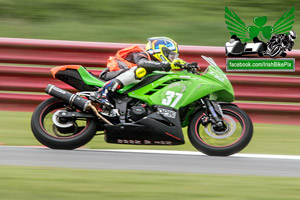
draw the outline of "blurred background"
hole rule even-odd
[[[0,38],[19,38],[100,42],[127,43],[145,44],[148,37],[163,36],[172,38],[180,45],[211,46],[223,47],[230,37],[225,22],[225,6],[230,7],[248,26],[253,25],[253,17],[268,16],[267,25],[271,26],[289,9],[295,6],[295,18],[294,29],[300,36],[300,0],[283,1],[279,0],[226,1],[220,0],[125,0],[0,0]],[[247,199],[298,199],[300,183],[299,178],[260,177],[242,176],[176,174],[172,173],[96,171],[86,170],[49,169],[33,167],[22,167],[0,166],[0,199],[48,199],[77,199],[99,199],[101,194],[104,199],[190,199],[205,197],[212,199],[239,199],[243,196]],[[105,61],[103,56],[101,66],[97,69],[98,50],[72,48],[65,52],[65,46],[55,52],[50,42],[45,46],[33,46],[2,43],[0,49],[0,146],[41,146],[31,133],[30,122],[32,112],[16,112],[18,108],[8,109],[7,105],[14,102],[22,104],[26,97],[43,95],[44,86],[51,78],[49,69],[57,64],[64,64],[64,58],[76,58],[73,64],[89,64],[85,58],[93,60],[90,70],[99,71]],[[269,108],[276,109],[275,102],[277,106],[289,104],[288,111],[278,111],[273,117],[278,121],[280,113],[286,113],[285,121],[299,119],[300,108],[295,113],[295,109],[300,107],[299,93],[300,83],[299,73],[289,73],[243,74],[234,83],[242,88],[251,87],[248,81],[242,82],[242,76],[260,76],[259,81],[252,77],[252,84],[256,86],[252,92],[252,99],[241,99],[238,103],[251,103],[253,99],[258,103],[264,103],[259,109]],[[254,136],[248,147],[242,153],[279,154],[300,155],[300,126],[292,123],[283,124],[275,123],[254,123]],[[180,146],[131,146],[106,144],[101,136],[97,136],[84,148],[101,149],[134,149],[159,149],[196,151],[190,143]],[[274,100],[267,92],[280,94],[283,90],[290,100],[285,100],[283,95]],[[300,49],[300,38],[295,41],[294,49]],[[254,98],[257,93],[265,93],[264,97]],[[225,63],[224,55],[216,61]],[[50,62],[52,57],[60,57],[57,61]],[[105,58],[115,52],[105,52]],[[34,107],[41,99],[33,101]],[[245,90],[244,97],[251,93]],[[283,188],[287,193],[280,193]],[[81,58],[76,54],[87,56]],[[268,113],[271,118],[274,113]],[[63,186],[70,186],[67,190]],[[259,117],[264,118],[265,113]]]
[[[253,25],[253,17],[260,16],[268,16],[268,21],[266,25],[273,25],[286,11],[294,6],[296,7],[294,29],[300,33],[300,27],[296,25],[300,20],[300,10],[297,8],[300,2],[296,0],[283,1],[281,0],[264,0],[240,1],[236,0],[230,1],[216,0],[212,1],[208,0],[167,0],[163,1],[155,0],[150,1],[144,0],[83,0],[2,0],[0,2],[0,37],[9,37],[43,39],[110,42],[139,43],[146,43],[147,37],[160,36],[166,36],[171,38],[178,42],[178,44],[191,45],[224,46],[225,41],[229,39],[230,35],[226,28],[224,15],[225,6],[229,6],[245,22],[247,26]],[[300,48],[300,42],[296,42],[295,48]]]

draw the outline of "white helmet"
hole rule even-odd
[[[294,41],[295,40],[297,36],[295,31],[292,30],[290,31],[288,36],[289,36],[290,41]]]

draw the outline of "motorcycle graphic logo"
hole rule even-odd
[[[292,30],[294,22],[295,15],[294,14],[295,8],[293,7],[289,10],[288,10],[277,20],[273,26],[266,26],[267,20],[267,16],[255,17],[254,16],[253,21],[254,25],[247,26],[242,20],[231,8],[225,7],[225,22],[229,31],[231,35],[229,42],[226,42],[226,55],[232,57],[242,56],[248,54],[257,54],[262,57],[263,56],[268,56],[272,57],[279,56],[286,57],[286,50],[291,51],[294,45],[294,41],[296,38],[296,33]],[[252,40],[254,42],[248,42]]]
[[[246,25],[235,12],[227,7],[225,7],[225,21],[227,25],[227,29],[228,29],[231,35],[235,35],[240,38],[242,42],[246,42],[251,40],[256,37],[261,40],[263,41],[268,40],[270,39],[272,34],[288,34],[292,29],[294,22],[295,15],[294,14],[295,9],[294,7],[289,10],[288,10],[277,20],[273,26],[265,26],[267,22],[267,18],[266,16],[258,17],[254,17],[253,20],[254,25],[249,26],[247,27]]]

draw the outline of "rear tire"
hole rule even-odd
[[[201,118],[204,114],[203,110],[197,113],[192,117],[190,124],[188,128],[188,135],[191,142],[194,147],[201,152],[211,156],[228,156],[238,152],[245,148],[251,140],[253,133],[253,128],[252,121],[246,113],[236,106],[232,105],[221,105],[224,116],[224,120],[228,124],[228,128],[223,135],[219,135],[214,132],[212,127],[208,124],[205,128],[201,122]]]
[[[97,130],[97,121],[94,119],[86,119],[76,120],[78,119],[72,121],[74,127],[68,128],[61,132],[62,128],[57,127],[53,122],[52,118],[56,110],[64,110],[66,105],[63,101],[53,97],[44,101],[40,104],[38,106],[33,113],[31,120],[31,128],[34,135],[37,140],[44,145],[50,148],[55,149],[74,149],[82,146],[89,142],[94,136]]]

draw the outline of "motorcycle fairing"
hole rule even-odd
[[[155,107],[156,111],[141,119],[136,122],[130,123],[123,123],[116,125],[104,125],[105,129],[106,137],[106,142],[110,143],[129,144],[134,144],[157,145],[167,145],[165,144],[174,145],[179,145],[185,143],[180,121],[179,114],[178,110],[170,107],[156,105]]]
[[[118,91],[119,93],[127,94],[129,97],[141,100],[151,106],[154,105],[158,105],[172,107],[176,109],[186,106],[207,95],[214,96],[214,100],[219,101],[232,102],[234,99],[234,92],[231,84],[223,72],[216,66],[210,65],[201,76],[189,73],[186,71],[182,71],[174,73],[172,72],[167,72],[155,71],[138,84],[131,84]],[[101,87],[106,83],[88,72],[84,67],[80,66],[76,69],[66,66],[60,66],[56,72],[55,77],[78,89],[78,90],[82,91],[86,90],[93,91],[97,89],[97,87]],[[72,71],[72,76],[67,72]]]
[[[143,80],[132,87],[131,88],[131,85],[129,89],[125,88],[122,90],[125,91],[123,94],[128,94],[128,93],[144,87],[145,86],[161,78],[167,74],[154,74],[156,75],[151,75],[144,78]]]
[[[51,72],[54,78],[56,78],[66,83],[79,90],[80,91],[92,91],[96,90],[97,87],[103,87],[104,83],[106,82],[98,78],[89,72],[83,67],[79,65],[65,65],[63,66],[59,66],[51,69]]]
[[[212,66],[209,66],[205,73],[201,76],[192,74],[184,71],[178,72],[171,74],[169,73],[162,77],[143,87],[127,93],[129,97],[140,99],[150,105],[154,105],[169,106],[178,109],[187,105],[203,97],[214,93],[217,98],[213,100],[231,102],[234,100],[234,94],[233,89],[231,84],[224,74],[217,69]],[[171,100],[170,103],[165,102],[169,99]],[[179,102],[175,103],[177,97]],[[173,94],[172,98],[169,96]],[[154,71],[153,74],[157,74]]]
[[[57,78],[56,75],[58,72],[64,71],[68,69],[73,69],[77,70],[81,67],[83,66],[80,65],[65,65],[61,66],[55,67],[50,70],[53,77],[56,78]]]

